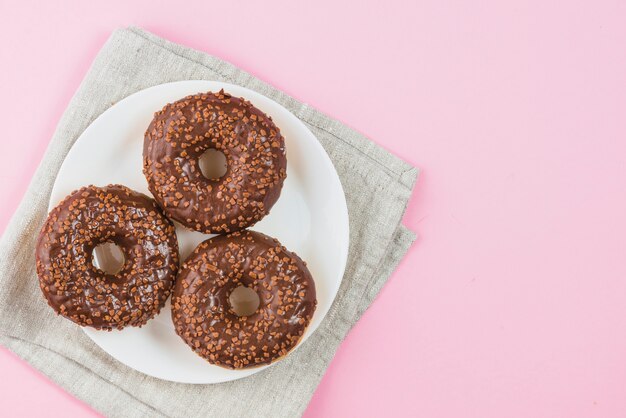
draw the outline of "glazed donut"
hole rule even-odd
[[[141,326],[158,313],[171,292],[178,268],[178,249],[174,226],[162,213],[153,200],[144,195],[120,185],[110,185],[105,187],[88,186],[73,192],[50,212],[41,230],[36,247],[36,267],[41,289],[49,305],[59,314],[82,326],[110,330],[114,328],[121,329],[126,326]],[[95,247],[106,242],[113,242],[123,251],[125,263],[117,274],[108,274],[92,265],[92,252]]]
[[[222,90],[218,93],[210,92],[189,96],[167,105],[155,115],[145,134],[143,153],[143,170],[152,194],[168,216],[190,229],[206,233],[228,233],[249,227],[267,215],[279,196],[286,174],[286,159],[284,138],[277,127],[270,118],[246,100],[233,97]],[[227,166],[226,173],[218,179],[207,179],[199,169],[199,159],[208,148],[217,150],[225,154]]]
[[[201,243],[182,265],[172,297],[172,316],[177,334],[199,355],[213,364],[232,369],[241,369],[268,364],[284,356],[298,344],[310,322],[317,304],[315,284],[305,262],[281,245],[277,240],[257,232],[247,230],[227,235],[217,236]],[[229,301],[231,293],[241,285],[254,290],[260,298],[259,308],[249,316],[237,316]]]

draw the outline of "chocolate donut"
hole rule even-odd
[[[217,236],[201,243],[182,265],[172,297],[172,316],[177,334],[199,355],[213,364],[232,369],[248,368],[270,363],[284,356],[298,344],[310,322],[316,307],[316,297],[315,284],[304,262],[295,254],[284,248],[277,240],[260,233],[246,230],[228,235]],[[250,288],[256,292],[260,300],[259,308],[250,316],[239,316],[234,312],[229,300],[231,293],[241,285]]]
[[[189,96],[167,105],[155,115],[145,134],[143,153],[143,170],[152,194],[168,216],[190,229],[206,233],[228,233],[249,227],[267,215],[279,196],[286,174],[286,160],[284,139],[278,128],[270,118],[246,100],[233,97],[222,90],[218,93],[210,92]],[[218,179],[207,179],[199,168],[199,158],[209,149],[214,149],[225,154],[227,166],[226,173]]]
[[[178,249],[174,226],[162,213],[153,200],[144,195],[120,185],[110,185],[105,187],[88,186],[73,192],[51,211],[41,230],[36,247],[36,265],[41,289],[50,306],[59,314],[82,326],[110,330],[114,328],[120,329],[126,326],[141,326],[158,313],[171,292],[178,268]],[[112,276],[92,265],[92,252],[95,247],[105,242],[111,242],[119,246],[123,252],[125,261],[120,271]]]

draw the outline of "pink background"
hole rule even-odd
[[[184,7],[160,1],[36,2],[1,0],[0,5],[0,73],[2,126],[0,164],[0,227],[3,231],[23,194],[62,113],[100,47],[114,28],[135,24],[176,41],[222,57],[367,134],[379,144],[424,170],[403,222],[421,236],[374,303],[342,345],[309,406],[305,417],[421,416],[426,417],[622,417],[626,415],[626,5],[621,1],[427,1],[297,2],[191,1]],[[0,350],[0,415],[74,417],[96,415],[10,353]]]

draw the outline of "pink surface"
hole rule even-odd
[[[626,302],[626,24],[626,3],[620,1],[568,2],[542,1],[423,2],[307,2],[219,2],[194,1],[180,8],[170,3],[144,0],[95,2],[0,2],[0,53],[3,127],[0,160],[0,230],[4,228],[22,196],[63,111],[101,45],[114,28],[135,23],[168,38],[220,56],[369,135],[376,142],[424,170],[403,222],[421,236],[373,305],[343,343],[308,408],[306,417],[386,416],[463,417],[623,417],[626,413]],[[96,415],[11,354],[1,351],[0,415],[74,417]]]

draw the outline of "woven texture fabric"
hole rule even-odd
[[[286,417],[301,415],[343,338],[369,305],[415,239],[415,235],[400,224],[417,175],[417,169],[380,148],[362,135],[224,61],[201,52],[168,42],[138,28],[116,30],[99,53],[60,121],[46,153],[19,207],[0,242],[0,342],[70,392],[107,416],[119,417],[160,416],[187,417],[265,416]],[[341,287],[332,308],[318,330],[296,351],[275,365],[248,378],[215,385],[193,385],[168,382],[146,376],[119,363],[94,344],[76,325],[58,316],[47,306],[39,289],[35,269],[34,251],[37,235],[46,216],[51,189],[60,166],[72,145],[92,121],[114,103],[139,90],[166,82],[195,79],[224,81],[247,87],[275,100],[301,119],[320,141],[336,167],[346,195],[350,219],[350,247],[348,263]]]

